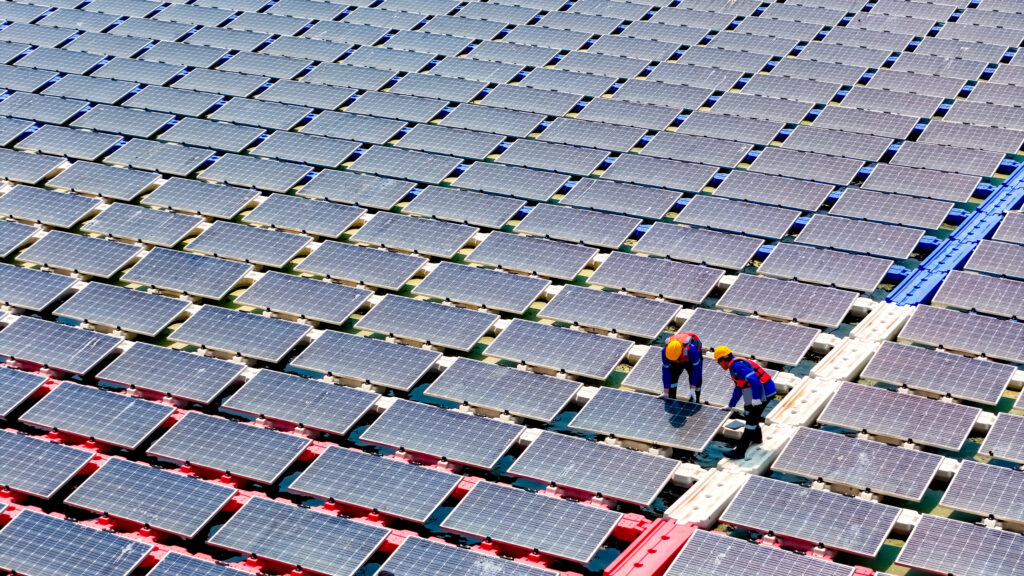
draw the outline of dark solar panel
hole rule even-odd
[[[489,331],[491,326],[497,319],[496,315],[420,300],[393,295],[386,295],[382,301],[376,305],[356,324],[356,328],[399,337],[457,350],[468,351]]]
[[[834,189],[831,185],[741,170],[737,170],[730,173],[713,191],[713,195],[736,199],[809,211],[817,211]]]
[[[242,219],[246,222],[260,224],[275,228],[332,238],[336,238],[353,225],[356,220],[367,211],[361,208],[281,194],[273,194],[265,199],[259,206]]]
[[[0,413],[0,417],[5,418],[21,404],[34,395],[47,380],[46,377],[35,374],[7,368],[0,368]]]
[[[788,321],[799,321],[812,325],[833,328],[838,327],[845,319],[858,295],[854,292],[802,283],[797,281],[781,280],[760,276],[741,274],[718,301],[716,307],[726,310],[735,310]]]

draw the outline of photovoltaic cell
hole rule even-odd
[[[437,186],[431,186],[420,192],[403,210],[403,213],[434,218],[476,226],[499,229],[525,205],[525,201],[453,188]]]
[[[293,132],[277,131],[261,143],[251,151],[252,155],[294,162],[300,162],[307,165],[331,168],[336,168],[361,147],[360,143]]]
[[[0,301],[7,305],[32,311],[41,311],[68,292],[76,280],[70,277],[25,267],[4,264],[0,264]]]
[[[871,222],[854,220],[818,214],[813,216],[797,237],[797,242],[848,251],[899,259],[909,258],[916,249],[917,244],[924,234],[923,230],[906,228]]]
[[[580,388],[580,383],[569,380],[559,379],[544,375],[463,358],[459,358],[423,392],[428,396],[504,412],[544,422],[551,422],[572,399]]]
[[[664,302],[618,293],[601,290],[592,290],[578,286],[566,285],[539,313],[540,317],[572,324],[577,324],[634,336],[645,339],[654,339],[673,321],[680,308],[678,304]]]
[[[333,331],[327,331],[291,362],[290,366],[297,369],[334,376],[405,391],[410,390],[435,363],[442,356],[439,352]]]
[[[0,334],[0,355],[50,367],[75,374],[85,374],[91,370],[106,357],[121,343],[121,338],[93,332],[35,318],[22,316],[9,324]]]
[[[893,223],[926,229],[936,229],[940,227],[948,215],[954,204],[948,202],[852,188],[846,190],[830,211],[832,215],[849,217],[881,222]]]
[[[848,437],[842,434],[801,427],[796,432],[772,466],[773,470],[859,489],[878,494],[920,502],[943,461],[942,456],[872,441]]]
[[[1019,470],[985,464],[965,459],[943,495],[940,506],[980,516],[991,516],[998,519],[1019,522],[1024,516],[1019,505],[1022,487]]]
[[[130,449],[136,448],[159,427],[164,423],[174,410],[172,406],[163,405],[76,384],[65,382],[49,393],[18,419],[24,423],[47,429],[54,429],[113,445]]]
[[[24,221],[44,224],[60,228],[70,228],[93,212],[100,203],[98,199],[63,193],[41,188],[22,185],[17,185],[0,196],[0,216],[5,216]]]
[[[264,417],[300,425],[307,428],[344,436],[364,416],[378,398],[377,394],[356,389],[269,370],[262,370],[222,404],[223,410]]]
[[[700,195],[691,199],[674,221],[696,227],[706,227],[755,236],[777,239],[784,237],[800,215],[798,211],[761,205],[721,198]]]
[[[842,324],[859,294],[853,292],[806,284],[796,281],[780,280],[767,277],[741,274],[723,296],[716,302],[716,307],[726,310],[735,310],[787,321],[800,321],[812,325],[835,328]]]
[[[102,164],[87,162],[76,162],[46,183],[48,187],[118,200],[130,201],[153,186],[159,178],[159,174],[118,168]]]
[[[966,576],[1011,576],[1024,568],[1024,555],[1020,551],[1024,537],[1015,533],[992,529],[976,524],[928,515],[924,515],[919,522],[903,547],[896,561],[898,565],[917,568],[931,572],[956,574]]]
[[[74,574],[82,576],[126,576],[139,566],[151,550],[152,546],[113,534],[30,510],[24,510],[0,532],[0,567],[13,572],[45,576],[61,574]]]
[[[419,271],[426,259],[419,256],[403,254],[337,242],[329,241],[323,243],[320,247],[296,266],[296,271],[316,274],[332,279],[339,279],[344,281],[375,286],[391,290],[398,290]]]
[[[502,163],[583,176],[589,175],[603,163],[610,154],[606,151],[527,139],[520,139],[507,148],[496,160]]]
[[[515,228],[516,232],[616,249],[629,237],[641,222],[639,219],[547,204],[538,204],[530,212]]]
[[[1024,325],[1017,322],[922,305],[915,308],[914,314],[898,336],[899,340],[914,342],[932,346],[1014,362],[1024,361]]]
[[[453,262],[441,262],[434,270],[413,289],[413,293],[435,298],[483,307],[492,310],[510,312],[514,314],[523,314],[550,284],[549,280],[513,274],[477,267],[460,265]]]
[[[1024,279],[1024,246],[1009,243],[986,240],[981,240],[965,266],[965,269],[990,274],[1019,279]]]
[[[241,552],[253,554],[331,576],[351,576],[378,548],[389,534],[389,530],[285,503],[254,497],[225,524],[208,542],[213,545]]]
[[[701,335],[702,341],[714,345],[718,342],[729,342],[729,347],[739,355],[753,357],[759,360],[779,363],[790,366],[798,364],[809,349],[820,330],[808,327],[781,323],[750,316],[740,316],[707,309],[696,309],[684,326],[685,330]]]
[[[38,391],[48,378],[38,375],[7,368],[0,368],[0,408],[0,417],[6,418],[12,411]]]
[[[18,492],[48,499],[80,472],[92,459],[93,453],[14,432],[4,431],[0,433],[0,455],[8,462],[21,462],[22,466],[6,466],[0,473],[0,482]]]
[[[497,358],[529,364],[552,370],[556,370],[600,380],[606,379],[633,345],[630,341],[518,319],[514,319],[511,324],[500,333],[483,353]]]
[[[484,537],[529,549],[535,549],[552,556],[568,559],[585,564],[595,555],[621,517],[617,512],[532,493],[508,486],[486,482],[478,482],[440,526],[447,530]],[[557,539],[552,535],[556,533],[561,534]]]
[[[123,386],[158,392],[204,404],[212,402],[242,373],[243,365],[160,346],[137,342],[97,374],[97,379]]]
[[[235,490],[226,486],[116,458],[110,458],[64,501],[69,505],[148,525],[159,530],[192,539],[234,495]]]
[[[247,273],[253,269],[252,265],[194,254],[160,248],[155,248],[142,260],[122,276],[121,280],[216,300],[223,298]]]
[[[357,310],[372,292],[368,290],[277,272],[268,272],[258,281],[235,299],[235,303],[312,320],[341,325],[353,313]]]
[[[502,84],[496,87],[483,98],[480,103],[484,105],[546,115],[562,116],[570,111],[580,100],[581,95],[531,88],[526,86]]]
[[[361,441],[447,458],[451,461],[487,469],[491,469],[516,441],[525,428],[523,426],[404,400],[398,400],[359,437]],[[466,442],[467,437],[474,440],[470,443]]]
[[[245,222],[265,225],[275,229],[279,228],[319,236],[337,238],[367,211],[361,208],[279,194],[273,194],[265,199],[259,206],[243,218]]]
[[[764,242],[760,239],[666,223],[658,222],[653,225],[633,247],[633,252],[664,257],[728,269],[743,269]]]
[[[466,261],[501,268],[560,279],[572,280],[590,263],[598,249],[553,240],[526,237],[502,232],[491,232],[486,239],[475,248],[473,252],[466,257]]]
[[[375,455],[336,446],[331,446],[288,487],[293,492],[338,501],[421,523],[427,522],[431,515],[451,494],[461,480],[460,476]]]
[[[105,326],[145,336],[155,336],[183,314],[189,303],[185,301],[116,286],[92,282],[53,311],[54,316]]]
[[[189,251],[276,268],[281,268],[297,256],[311,240],[308,236],[293,234],[223,221],[215,221],[212,225],[186,246]]]
[[[676,203],[680,195],[678,192],[636,185],[587,178],[575,183],[572,188],[559,202],[560,204],[657,220],[662,218]]]
[[[351,236],[352,241],[373,244],[391,248],[447,258],[453,257],[479,230],[475,227],[379,211],[368,223],[362,225],[356,233]]]
[[[379,303],[374,306],[356,325],[356,329],[367,330],[462,351],[468,351],[489,331],[492,324],[498,319],[497,315],[389,294]]]
[[[865,430],[870,433],[949,450],[958,451],[966,439],[981,411],[977,408],[960,404],[944,403],[920,396],[898,393],[883,389],[846,382],[839,389],[818,418],[818,422],[855,430]]]
[[[1021,441],[1024,437],[1024,416],[1017,416],[1003,413],[998,415],[996,421],[987,434],[978,452],[1003,460],[1024,464],[1024,445]]]
[[[406,538],[400,547],[390,555],[381,568],[397,574],[407,574],[411,576],[473,576],[482,573],[490,574],[494,576],[553,576],[554,572],[501,558],[484,554],[468,549],[411,536]]]
[[[625,154],[616,158],[612,165],[601,174],[601,178],[643,185],[652,186],[684,191],[701,191],[718,171],[718,167],[631,154]]]
[[[720,139],[669,132],[660,132],[642,149],[641,154],[646,155],[727,167],[734,167],[746,158],[752,147],[750,144]]]
[[[974,311],[1003,317],[1014,318],[1024,317],[1024,282],[1003,278],[999,278],[968,272],[954,270],[949,273],[932,300],[932,305]]]
[[[829,561],[822,561],[810,556],[790,553],[779,548],[757,545],[716,532],[697,530],[688,540],[666,572],[666,576],[684,576],[688,574],[715,574],[719,576],[744,576],[762,570],[764,566],[771,566],[773,573],[783,576],[851,576],[854,568]]]
[[[462,163],[461,159],[418,151],[382,146],[373,146],[359,157],[349,166],[349,170],[394,178],[404,179],[431,184],[439,184]]]
[[[998,241],[1002,241],[1020,244],[1024,244],[1024,212],[1009,212],[1005,214],[1002,221],[994,234],[992,239]]]
[[[22,246],[39,230],[36,227],[5,220],[0,222],[0,257],[5,258]]]
[[[35,154],[0,148],[0,175],[5,179],[26,184],[35,184],[57,173],[59,169],[65,166],[67,161],[62,158],[39,154]]]
[[[102,278],[108,278],[130,262],[141,249],[137,246],[106,240],[58,231],[52,231],[22,252],[16,259],[23,261]]]
[[[383,210],[389,210],[405,197],[415,187],[412,183],[386,178],[333,170],[324,170],[308,184],[302,187],[296,194],[303,196]]]
[[[550,200],[552,196],[563,188],[569,177],[561,174],[495,163],[479,162],[473,164],[455,179],[454,186],[486,192],[492,194],[511,196],[542,202]]]
[[[230,309],[207,305],[194,314],[169,337],[171,340],[203,348],[207,348],[249,357],[274,363],[279,361],[302,340],[310,329],[309,326]]]

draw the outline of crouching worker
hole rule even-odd
[[[766,405],[774,396],[776,392],[775,383],[767,372],[752,360],[734,356],[729,347],[719,346],[714,349],[714,360],[724,369],[728,371],[735,384],[729,404],[730,409],[734,408],[741,399],[746,412],[744,431],[739,441],[733,450],[725,455],[729,458],[736,459],[743,458],[748,447],[752,444],[761,444],[763,437],[760,425]]]

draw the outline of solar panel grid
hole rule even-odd
[[[1024,244],[1024,212],[1019,211],[1015,212],[1009,212],[1005,214],[1002,221],[996,230],[992,238],[993,240],[1020,244]]]
[[[492,194],[505,195],[543,202],[547,201],[564,186],[569,179],[566,175],[495,163],[476,162],[456,178],[453,185],[458,187],[486,192]]]
[[[130,201],[153,185],[159,178],[158,174],[118,168],[102,164],[87,162],[76,162],[46,183],[48,186],[59,190],[65,190],[117,200]]]
[[[120,355],[97,374],[96,379],[120,385],[159,392],[204,404],[212,403],[241,373],[245,366],[209,357],[192,354],[169,348],[143,343],[135,343],[130,349]]]
[[[46,236],[37,241],[17,256],[17,260],[41,265],[59,270],[69,271],[102,278],[109,278],[126,265],[141,251],[140,247],[102,239],[58,231],[49,231]]]
[[[0,215],[28,222],[44,224],[60,228],[72,228],[75,224],[94,212],[100,203],[99,199],[91,198],[18,184],[0,196]]]
[[[996,421],[987,434],[978,452],[1003,460],[1019,463],[1024,463],[1024,452],[1021,448],[1020,438],[1024,438],[1024,417],[1004,413],[998,415]]]
[[[1010,366],[928,349],[885,341],[861,374],[861,378],[933,392],[991,405],[998,403],[1009,382],[1013,372]],[[934,366],[938,369],[927,378],[923,378],[914,371],[913,367],[923,365]]]
[[[464,351],[471,350],[478,340],[486,334],[497,319],[498,315],[388,294],[356,323],[355,328],[427,343],[432,345]]]
[[[558,279],[573,280],[593,259],[599,250],[595,248],[542,238],[522,236],[503,232],[491,232],[466,258],[466,262],[473,263]]]
[[[797,242],[835,249],[899,259],[909,258],[915,251],[918,243],[924,234],[923,230],[900,227],[884,224],[816,214],[797,236]]]
[[[727,140],[667,132],[660,132],[639,152],[644,155],[687,161],[726,167],[734,167],[747,157],[752,148],[749,144]]]
[[[243,293],[235,298],[235,303],[311,320],[340,325],[344,323],[351,314],[358,310],[373,291],[277,272],[268,272]]]
[[[734,310],[791,321],[795,320],[823,327],[836,328],[844,321],[858,295],[854,292],[802,283],[795,281],[774,279],[769,277],[741,274],[716,304],[716,307],[727,310]]]
[[[914,342],[1014,362],[1020,362],[1024,357],[1024,326],[1016,322],[919,304],[914,310],[914,314],[898,336],[899,340]]]
[[[293,367],[314,372],[350,378],[404,391],[411,389],[426,372],[431,369],[441,353],[383,341],[372,338],[355,336],[338,332],[327,331],[290,363]]]
[[[601,290],[595,290],[567,284],[539,313],[539,317],[576,325],[581,325],[633,336],[644,339],[655,339],[675,318],[681,308],[678,304]]]
[[[935,145],[916,142],[906,142],[901,145],[900,149],[892,159],[893,164],[929,169],[933,169],[983,177],[990,177],[1000,165],[1005,155],[1003,152],[993,152],[948,146]]]
[[[674,221],[696,227],[704,227],[771,239],[779,239],[785,236],[800,215],[799,211],[766,206],[723,198],[701,195],[692,197]]]
[[[394,144],[399,147],[423,151],[456,156],[471,159],[482,160],[488,157],[504,140],[504,136],[428,124],[417,124]]]
[[[257,207],[243,218],[245,222],[265,225],[276,228],[331,238],[336,238],[353,225],[366,211],[362,208],[280,194],[272,194]]]
[[[252,265],[161,248],[155,248],[137,264],[123,274],[121,279],[125,281],[217,300],[222,298],[249,272],[253,269]]]
[[[654,224],[634,246],[633,251],[637,253],[664,257],[722,268],[736,270],[744,268],[763,243],[761,239],[659,222]]]
[[[38,230],[36,227],[5,220],[0,222],[0,257],[6,258],[26,243],[35,235]]]
[[[614,251],[587,280],[589,284],[610,288],[616,288],[648,296],[662,297],[697,304],[703,301],[710,293],[724,273],[717,269],[657,258],[647,258]]]
[[[65,159],[46,155],[25,153],[7,149],[0,149],[0,175],[10,181],[28,184],[36,184],[57,172],[66,163]]]
[[[1021,266],[1021,258],[1024,253],[1024,247],[1006,242],[1001,242],[986,240],[982,240],[971,256],[964,269],[1013,278],[1024,279],[1024,266]]]
[[[193,252],[276,268],[281,268],[297,256],[311,240],[308,236],[287,233],[273,230],[217,220],[192,241],[187,244],[186,249]]]
[[[1018,504],[1020,500],[1022,485],[1017,470],[965,460],[944,493],[939,505],[979,516],[989,516],[1010,521],[1021,521],[1023,515]]]

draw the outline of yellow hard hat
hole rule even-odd
[[[681,342],[676,339],[671,339],[667,344],[665,350],[665,354],[668,359],[672,361],[677,361],[681,357],[683,350]]]
[[[714,348],[714,358],[716,362],[724,358],[728,357],[732,355],[732,351],[728,347],[724,346],[718,346]]]

